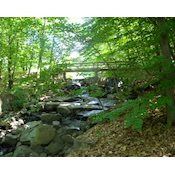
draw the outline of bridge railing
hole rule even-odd
[[[119,66],[126,65],[126,62],[120,61],[116,62],[98,62],[94,63],[90,62],[86,63],[68,63],[58,64],[62,67],[66,70],[72,69],[70,70],[79,69],[106,69],[115,68]]]

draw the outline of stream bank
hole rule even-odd
[[[70,150],[66,156],[71,157],[175,157],[175,127],[167,128],[165,124],[166,120],[166,114],[164,110],[156,111],[145,121],[143,126],[142,131],[138,132],[135,131],[130,128],[124,128],[124,117],[121,117],[115,120],[108,122],[98,124],[91,128],[81,135],[79,135],[76,139],[77,144],[83,142],[84,144],[80,146],[76,147],[76,145]]]

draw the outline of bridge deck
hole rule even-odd
[[[91,72],[108,71],[113,71],[123,67],[124,66],[126,66],[126,62],[119,61],[117,62],[106,62],[90,63],[76,63],[60,64],[60,65],[64,70],[66,72]]]

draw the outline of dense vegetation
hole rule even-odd
[[[0,43],[1,47],[0,56],[0,83],[2,96],[6,98],[10,94],[16,97],[16,101],[12,105],[14,109],[22,107],[32,96],[36,97],[50,90],[59,95],[65,95],[61,88],[64,84],[62,74],[65,67],[58,64],[60,63],[83,62],[105,62],[109,68],[108,62],[113,62],[117,64],[119,60],[123,62],[121,69],[104,73],[101,73],[101,77],[114,77],[122,79],[126,88],[121,92],[124,97],[127,93],[128,89],[132,86],[132,90],[137,94],[133,99],[124,98],[123,102],[114,111],[99,115],[94,118],[95,122],[103,120],[115,118],[124,114],[126,118],[125,126],[128,127],[132,126],[135,129],[141,129],[145,118],[149,117],[152,110],[165,108],[167,119],[167,126],[172,126],[175,122],[175,101],[174,94],[175,78],[174,80],[175,72],[174,64],[175,56],[175,37],[174,32],[175,22],[174,18],[110,18],[100,17],[98,18],[84,18],[83,23],[73,23],[67,18],[0,18]],[[79,58],[71,58],[72,52],[80,52]]]

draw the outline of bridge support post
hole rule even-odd
[[[98,71],[95,71],[95,81],[97,85],[98,83]]]
[[[63,80],[66,81],[66,72],[63,72]]]

